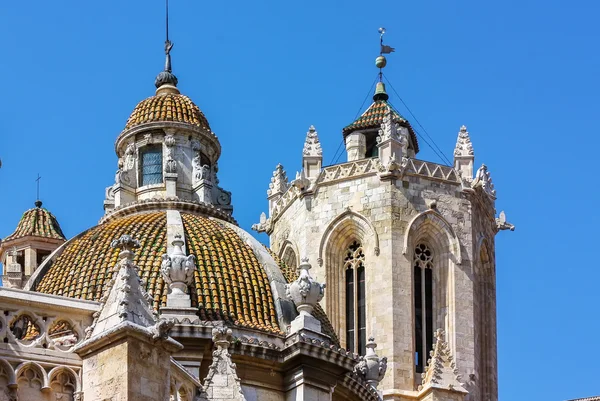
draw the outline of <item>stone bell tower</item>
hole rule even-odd
[[[308,130],[302,158],[302,169],[290,183],[283,167],[279,165],[273,175],[268,193],[269,211],[254,228],[269,235],[272,250],[288,265],[298,266],[300,256],[319,261],[312,274],[328,287],[322,303],[344,347],[363,355],[367,352],[368,337],[372,335],[378,339],[379,353],[388,357],[388,373],[379,387],[385,400],[497,400],[495,235],[501,230],[515,228],[507,222],[503,212],[496,218],[496,194],[488,168],[484,164],[474,174],[474,150],[466,127],[460,127],[452,166],[418,159],[419,146],[417,136],[410,123],[391,104],[383,82],[378,82],[372,103],[362,115],[342,130],[348,162],[322,167],[322,151],[315,127]],[[386,67],[385,54],[394,50],[381,42],[382,51],[376,62],[378,68]]]

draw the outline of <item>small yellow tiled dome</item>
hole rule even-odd
[[[36,201],[36,207],[28,210],[24,213],[15,231],[10,235],[4,239],[5,242],[29,236],[31,236],[61,240],[66,240],[66,239],[55,216],[46,209],[42,207],[41,201]]]
[[[210,131],[210,127],[206,118],[197,105],[193,103],[189,97],[178,93],[165,93],[150,97],[142,101],[135,107],[126,124],[125,129],[129,129],[141,124],[155,122],[179,122],[194,125]]]

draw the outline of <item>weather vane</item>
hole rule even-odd
[[[386,66],[387,62],[386,58],[382,54],[389,54],[395,51],[393,47],[386,45],[384,45],[383,41],[383,37],[387,30],[383,27],[379,27],[378,31],[380,35],[380,55],[376,59],[376,66],[380,69],[379,76],[380,83],[382,80],[382,69]]]
[[[169,4],[168,0],[166,0],[166,31],[165,52],[166,56],[165,67],[165,71],[170,72],[172,72],[170,52],[173,46],[173,44],[169,39]]]

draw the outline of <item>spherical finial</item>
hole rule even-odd
[[[386,66],[387,62],[386,58],[382,55],[381,55],[377,57],[375,63],[378,69],[379,68],[383,68]]]
[[[386,29],[384,27],[380,27],[378,30],[378,31],[380,34],[381,35],[385,34],[386,33]]]

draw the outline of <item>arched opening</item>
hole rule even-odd
[[[379,253],[379,241],[377,233],[367,218],[355,212],[348,210],[336,218],[330,223],[321,240],[319,255],[323,263],[324,272],[327,289],[324,301],[327,314],[336,332],[341,344],[356,353],[364,353],[364,345],[366,341],[368,314],[366,298],[369,291],[369,285],[366,268]]]
[[[74,374],[70,371],[64,368],[55,372],[51,372],[50,382],[50,386],[57,400],[72,401],[74,400],[74,396],[77,389],[77,381]]]
[[[298,260],[297,255],[294,249],[290,243],[287,243],[281,255],[281,259],[285,264],[291,271],[296,271],[298,267]]]
[[[425,369],[428,356],[433,347],[433,334],[434,330],[433,323],[433,279],[434,257],[432,250],[424,243],[420,243],[415,247],[413,259],[414,277],[413,284],[415,341],[415,367],[417,373],[423,373]]]
[[[46,383],[45,378],[45,373],[41,367],[33,363],[21,364],[17,369],[17,382],[18,386],[17,393],[18,399],[27,400],[36,400],[40,398],[42,388],[44,388]]]
[[[15,383],[15,375],[14,371],[12,367],[9,363],[4,360],[0,360],[0,399],[11,399],[14,395],[14,389],[11,389],[9,386]],[[5,398],[1,398],[4,394]]]
[[[442,329],[448,333],[448,341],[450,348],[454,349],[455,318],[454,265],[461,262],[460,245],[449,223],[437,212],[430,210],[416,216],[409,225],[405,239],[404,252],[408,260],[412,263],[413,333],[413,350],[415,373],[423,373],[426,367],[429,354],[433,347],[434,335],[435,330]]]
[[[366,335],[366,315],[365,272],[365,256],[361,244],[353,240],[346,250],[346,256],[344,260],[346,309],[345,313],[346,317],[346,348],[361,355],[365,355]]]

